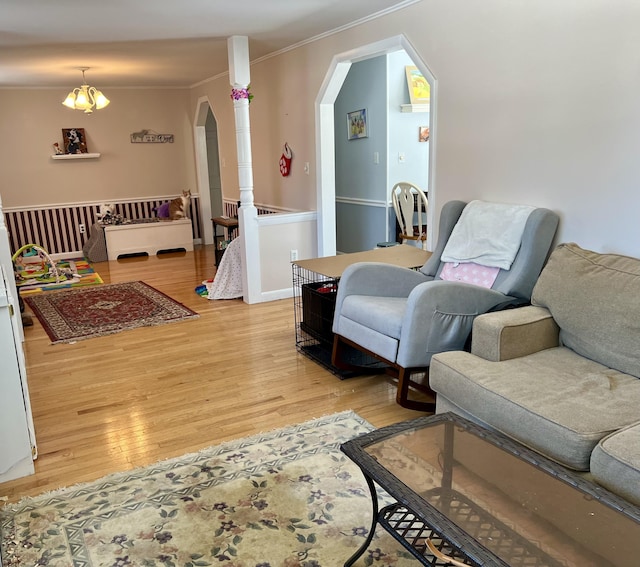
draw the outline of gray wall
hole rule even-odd
[[[337,251],[347,253],[375,248],[377,243],[386,240],[386,207],[387,183],[386,172],[387,116],[386,55],[352,65],[334,107],[335,114],[336,156],[336,221]],[[368,126],[368,137],[354,140],[347,140],[347,112],[367,108]],[[380,163],[374,164],[374,155],[377,151]]]

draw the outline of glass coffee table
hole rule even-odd
[[[361,468],[371,492],[374,519],[367,540],[344,565],[350,567],[367,550],[378,522],[425,565],[555,567],[634,567],[640,565],[640,509],[585,478],[551,461],[503,435],[483,428],[452,413],[446,413],[392,425],[361,436],[343,444],[340,449]],[[381,487],[393,501],[379,510],[376,484]]]

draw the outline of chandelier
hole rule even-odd
[[[72,109],[82,110],[88,114],[93,112],[93,108],[100,109],[104,108],[111,102],[99,90],[86,84],[85,72],[90,67],[83,67],[78,69],[82,71],[83,80],[83,84],[69,93],[66,98],[62,103],[65,106]]]

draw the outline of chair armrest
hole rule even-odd
[[[432,279],[418,271],[393,265],[375,262],[360,262],[351,265],[345,269],[339,282],[336,299],[335,314],[340,313],[343,300],[350,295],[362,295],[384,297],[407,297],[416,286]]]
[[[417,271],[389,264],[374,262],[360,262],[347,267],[344,271],[339,283],[339,289],[348,296],[354,294],[361,295],[396,297],[407,297],[414,287],[429,280],[427,276]]]
[[[541,307],[528,306],[497,312],[487,313],[476,318],[473,325],[471,353],[487,360],[496,362],[526,356],[542,350],[559,346],[559,328],[548,310]]]
[[[424,360],[437,352],[463,349],[472,328],[473,320],[480,314],[485,313],[494,306],[503,302],[507,297],[500,292],[466,283],[449,281],[435,280],[418,285],[409,296],[404,316],[397,360],[398,364],[405,367],[424,366]]]

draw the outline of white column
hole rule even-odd
[[[241,204],[238,214],[242,254],[243,299],[248,303],[255,303],[261,301],[261,285],[260,244],[257,220],[257,210],[254,205],[250,123],[248,89],[250,82],[250,64],[247,36],[233,36],[228,39],[229,74],[235,115],[239,187]]]

